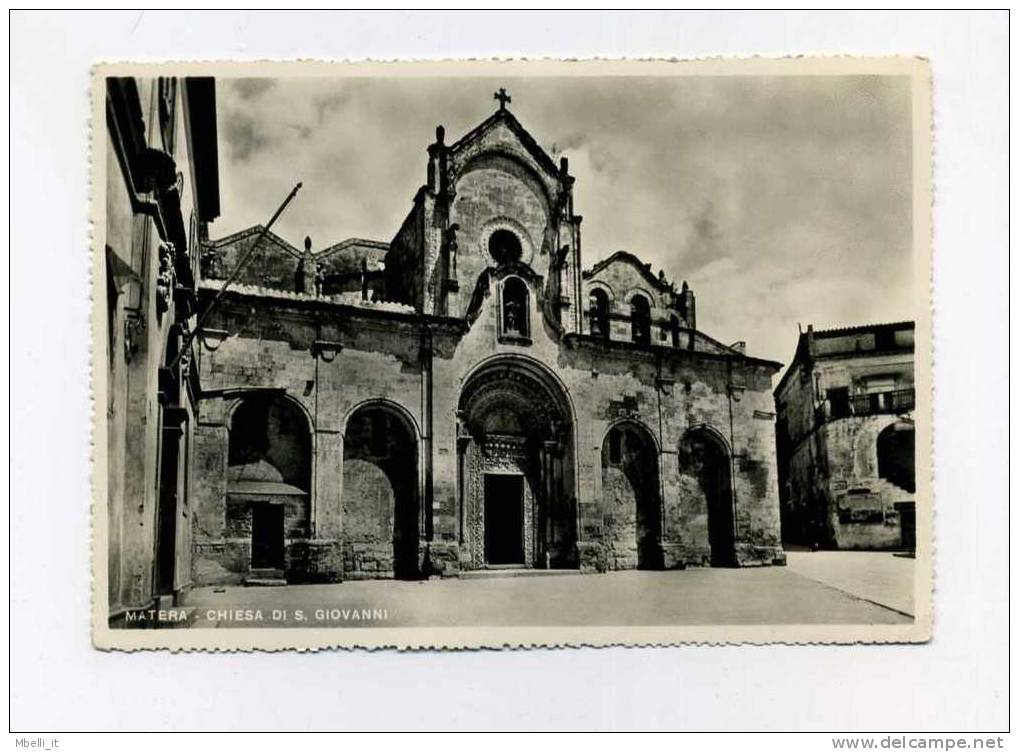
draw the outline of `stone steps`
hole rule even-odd
[[[459,575],[460,579],[490,579],[503,578],[526,577],[558,576],[577,575],[581,573],[579,569],[546,569],[524,568],[497,568],[461,571]]]
[[[249,574],[244,580],[244,585],[254,587],[273,587],[286,586],[287,583],[283,569],[252,569]]]

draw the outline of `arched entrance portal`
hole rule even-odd
[[[602,449],[602,485],[605,537],[609,547],[609,567],[615,569],[661,569],[663,565],[660,542],[661,522],[658,459],[655,443],[648,431],[638,424],[627,422],[612,427],[604,439]]]
[[[901,421],[890,425],[881,431],[877,439],[877,454],[878,476],[911,493],[915,493],[915,432],[913,424]]]
[[[575,552],[576,532],[573,471],[572,415],[567,398],[555,379],[541,367],[519,358],[505,358],[486,365],[470,376],[461,393],[458,415],[458,438],[461,564],[466,568],[505,567],[576,567]]]
[[[255,393],[244,398],[235,408],[230,422],[227,481],[227,537],[239,544],[250,546],[248,568],[254,574],[277,577],[287,569],[287,548],[294,540],[308,539],[310,531],[311,445],[311,427],[302,410],[293,402],[282,396],[269,393]]]
[[[699,428],[688,431],[681,442],[679,454],[680,473],[695,478],[707,516],[711,566],[720,567],[736,566],[735,530],[730,458],[724,442],[710,430]]]
[[[420,576],[419,543],[421,536],[420,506],[418,499],[418,451],[413,427],[404,415],[384,403],[373,403],[357,409],[348,420],[344,436],[343,489],[342,498],[344,567],[348,577],[378,577],[390,573],[396,578],[413,579]]]

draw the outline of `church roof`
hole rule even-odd
[[[337,254],[344,254],[356,255],[359,261],[362,256],[374,256],[383,257],[389,248],[389,244],[385,242],[360,238],[349,238],[333,244],[319,251],[313,253],[315,258],[321,260]],[[264,229],[264,225],[258,224],[231,234],[222,238],[207,241],[206,245],[213,247],[221,247],[234,245],[251,237],[256,236]],[[303,254],[299,249],[277,234],[270,230],[266,234],[266,240],[276,245],[297,259],[302,258]]]
[[[384,255],[389,249],[389,243],[384,242],[358,238],[350,238],[334,244],[316,253],[316,258],[324,258],[340,252],[348,251],[352,250],[377,251]]]
[[[535,159],[538,164],[552,176],[558,178],[559,174],[558,168],[552,159],[508,109],[499,109],[489,117],[454,143],[450,148],[453,153],[457,152],[479,139],[486,133],[502,122],[514,133],[531,156]]]
[[[234,245],[252,236],[256,236],[264,229],[264,225],[258,224],[232,234],[222,238],[207,241],[205,245],[213,247],[221,247]],[[287,241],[270,230],[266,234],[266,239],[296,258],[301,258],[301,252]]]
[[[672,289],[670,284],[659,279],[652,274],[650,264],[641,261],[636,255],[624,250],[618,250],[606,258],[598,262],[590,269],[582,272],[583,278],[588,279],[594,277],[614,263],[626,263],[636,268],[648,283],[658,290],[664,292]]]

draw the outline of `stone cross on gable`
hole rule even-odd
[[[511,102],[511,96],[506,92],[505,88],[500,88],[498,92],[494,93],[493,98],[500,102],[500,110],[504,110],[506,108],[506,104]]]

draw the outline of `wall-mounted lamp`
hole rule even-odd
[[[215,351],[229,335],[228,331],[224,330],[208,328],[203,327],[200,334],[203,345],[210,351]]]
[[[334,341],[321,340],[317,340],[312,343],[312,354],[316,357],[321,357],[324,362],[332,362],[343,347],[342,343]]]

